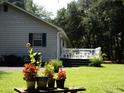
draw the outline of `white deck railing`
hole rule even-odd
[[[89,59],[91,55],[92,56],[93,55],[101,52],[101,47],[97,47],[99,48],[92,49],[88,49],[74,48],[63,48],[62,53],[60,58],[73,59]]]

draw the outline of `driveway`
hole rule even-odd
[[[7,71],[5,72],[14,71],[18,71],[16,70],[21,71],[22,71],[23,67],[0,67],[0,71]]]

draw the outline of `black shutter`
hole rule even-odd
[[[33,33],[29,33],[29,42],[31,45],[32,47],[33,37]]]
[[[42,33],[42,47],[46,47],[46,33]]]
[[[4,12],[8,12],[8,6],[6,5],[4,5],[3,10]]]

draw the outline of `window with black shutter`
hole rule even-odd
[[[46,33],[29,33],[29,43],[33,46],[39,46],[46,47]]]
[[[40,33],[33,33],[33,46],[42,46],[42,34]]]

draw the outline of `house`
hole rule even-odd
[[[37,51],[42,53],[43,59],[45,61],[52,58],[59,58],[63,47],[67,47],[67,43],[69,40],[67,36],[64,31],[60,28],[39,18],[18,7],[12,4],[7,2],[4,2],[0,4],[0,55],[12,55],[23,56],[28,54],[25,44],[29,42],[31,43],[33,48]]]

